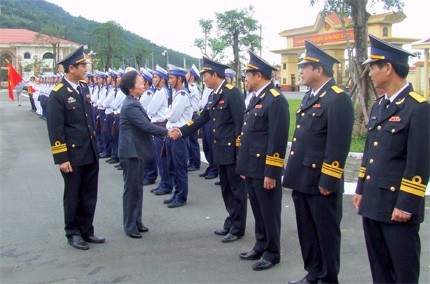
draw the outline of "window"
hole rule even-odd
[[[386,37],[388,36],[388,29],[389,28],[385,27],[383,29],[383,36]]]
[[[48,52],[43,55],[43,59],[53,59],[54,58],[53,53],[49,52]]]
[[[24,52],[24,59],[31,59],[31,55],[30,52],[26,52],[25,54]]]

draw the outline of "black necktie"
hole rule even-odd
[[[78,85],[77,90],[78,94],[81,96],[83,96],[83,93],[80,85]]]
[[[251,97],[251,99],[249,105],[255,104],[258,99],[258,98],[254,92]]]

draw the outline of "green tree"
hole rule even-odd
[[[261,48],[261,38],[258,34],[259,26],[258,21],[254,19],[253,14],[254,10],[253,6],[248,6],[250,7],[240,10],[231,10],[221,13],[215,13],[216,23],[217,29],[215,33],[216,36],[211,36],[213,25],[211,20],[199,20],[199,24],[203,31],[204,37],[195,39],[194,44],[201,50],[203,54],[216,60],[222,59],[226,48],[230,46],[233,56],[233,64],[232,69],[236,70],[236,74],[240,74],[241,68],[240,59],[248,49],[255,50]],[[212,56],[208,56],[207,48],[210,48]],[[240,80],[236,80],[236,84],[239,84]]]
[[[53,58],[53,62],[52,69],[55,74],[57,69],[56,67],[59,60],[60,40],[62,38],[64,38],[65,32],[65,26],[60,25],[52,26],[54,25],[50,26],[43,26],[40,33],[35,34],[35,41],[41,43],[46,44],[50,44],[52,47]]]
[[[350,71],[352,75],[352,80],[354,84],[353,92],[358,101],[358,106],[355,111],[355,115],[354,136],[362,136],[366,131],[365,125],[368,124],[371,106],[376,96],[376,93],[368,76],[368,69],[363,70],[361,64],[366,60],[368,51],[367,38],[368,40],[367,29],[367,23],[371,15],[367,10],[368,0],[324,0],[324,13],[334,12],[340,16],[344,33],[346,38],[349,60]],[[393,10],[401,11],[404,5],[403,1],[399,0],[370,0],[372,6],[378,3],[383,3],[386,10]],[[349,43],[349,39],[346,30],[345,17],[351,17],[353,25],[354,35],[354,52],[352,52],[352,48]],[[312,6],[319,0],[310,0]],[[351,57],[354,53],[354,58]]]
[[[102,24],[92,31],[91,35],[95,39],[93,49],[96,53],[99,64],[98,68],[102,67],[106,72],[112,65],[112,60],[115,54],[119,54],[122,48],[125,44],[123,37],[124,30],[119,24],[114,21],[109,21]]]
[[[152,53],[150,47],[143,41],[139,39],[136,39],[131,46],[131,50],[127,50],[127,55],[132,55],[136,64],[136,66],[135,66],[138,70],[142,67],[144,67]]]

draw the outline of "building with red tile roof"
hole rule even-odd
[[[10,62],[15,69],[22,75],[24,79],[34,75],[46,73],[55,73],[54,61],[54,56],[57,57],[55,62],[57,62],[67,54],[82,45],[74,42],[24,29],[0,29],[0,67],[1,65],[0,81],[6,81],[7,75],[7,62]],[[57,44],[57,53],[53,51],[53,44]]]

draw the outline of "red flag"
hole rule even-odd
[[[31,86],[30,85],[27,87],[28,93],[33,94],[34,94],[36,90]]]
[[[9,97],[13,102],[14,100],[13,89],[14,89],[16,85],[22,81],[23,79],[13,67],[9,62],[8,64],[8,91]]]

